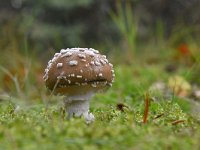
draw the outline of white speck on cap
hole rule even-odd
[[[78,54],[78,57],[82,59],[86,58],[87,57],[83,54]]]
[[[59,79],[66,79],[66,76],[60,75],[56,78]]]
[[[93,65],[95,64],[94,61],[91,61],[90,64]]]
[[[102,55],[103,58],[106,59],[106,55]]]
[[[63,63],[57,63],[57,68],[61,68],[63,65]]]
[[[44,75],[43,78],[45,81],[48,80],[48,75]]]
[[[97,61],[95,61],[95,65],[98,66],[102,65]]]
[[[72,52],[68,52],[70,51],[66,52],[66,53],[61,56],[63,57],[68,57],[72,55]]]
[[[47,68],[48,69],[47,74],[49,70],[52,66],[53,62],[53,60],[57,59],[54,57],[52,61],[51,59],[48,63]]]
[[[61,79],[61,76],[57,76],[57,79]]]
[[[83,73],[83,70],[81,68],[80,72]]]
[[[80,75],[75,76],[78,78],[82,78],[82,76]]]
[[[60,53],[63,54],[67,52],[69,50],[65,49],[67,50],[64,49],[61,49]]]
[[[75,74],[71,74],[71,77],[75,77]]]
[[[108,60],[106,59],[103,60],[107,63],[108,63]]]
[[[86,62],[86,60],[85,59],[81,59],[82,62]]]
[[[109,62],[109,66],[113,67],[114,66],[110,63]]]
[[[79,62],[75,60],[71,60],[70,62],[69,60],[69,65],[72,66],[76,66],[78,63]]]
[[[99,54],[99,51],[92,48],[88,49],[94,52],[94,53]]]
[[[87,52],[89,56],[94,57],[95,55],[93,51],[89,51]]]
[[[101,77],[104,75],[101,73],[100,72],[98,76]]]
[[[51,60],[47,63],[50,64],[52,63],[52,60]]]
[[[58,57],[60,54],[61,53],[55,53],[54,57]]]
[[[86,48],[78,48],[79,51],[83,52],[88,49]]]
[[[100,62],[104,65],[107,63],[102,59],[100,59]]]
[[[58,57],[54,57],[52,60],[53,63],[57,58]]]

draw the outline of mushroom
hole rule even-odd
[[[113,65],[107,60],[105,55],[101,55],[97,50],[90,48],[69,48],[67,49],[61,49],[60,53],[56,53],[53,58],[49,61],[46,70],[45,68],[45,73],[44,78],[46,86],[52,93],[64,95],[64,102],[66,111],[68,114],[68,120],[73,116],[79,117],[83,116],[88,123],[94,120],[94,115],[89,112],[89,103],[91,98],[94,94],[98,92],[105,91],[108,87],[112,86],[114,79],[114,74]]]

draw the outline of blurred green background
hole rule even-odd
[[[93,47],[98,48],[102,47],[102,51],[112,51],[114,54],[117,49],[121,52],[126,51],[126,41],[130,47],[133,44],[136,52],[135,46],[139,46],[149,43],[163,42],[172,39],[172,46],[176,46],[188,38],[189,35],[193,37],[198,35],[199,31],[200,15],[200,2],[197,0],[153,0],[151,1],[145,0],[78,0],[74,1],[68,0],[1,0],[0,10],[1,42],[1,51],[11,51],[14,44],[16,51],[22,52],[25,46],[25,41],[29,51],[34,51],[41,57],[47,54],[52,50],[56,51],[62,48],[73,47]]]

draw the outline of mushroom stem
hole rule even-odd
[[[87,100],[72,100],[66,97],[65,97],[64,101],[65,107],[65,109],[67,113],[67,119],[69,119],[74,116],[76,117],[80,117],[83,116],[86,121],[86,123],[90,123],[90,122],[94,121],[94,115],[91,113],[89,113],[89,105],[90,101],[89,99]]]

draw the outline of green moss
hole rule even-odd
[[[143,105],[138,105],[134,107],[131,106],[123,112],[116,109],[113,105],[101,107],[93,110],[96,117],[96,121],[90,125],[85,124],[83,119],[79,119],[75,118],[69,121],[62,118],[62,111],[55,106],[51,106],[47,109],[44,107],[33,107],[29,109],[22,109],[16,113],[14,109],[15,105],[10,103],[1,105],[0,124],[0,133],[1,149],[47,149],[67,149],[65,148],[74,149],[109,149],[113,148],[118,149],[162,149],[166,149],[170,148],[175,149],[183,149],[192,148],[194,143],[199,145],[198,140],[200,134],[199,124],[195,123],[194,118],[190,118],[186,113],[185,114],[177,103],[169,101],[165,103],[151,102],[150,111],[147,124],[142,124],[143,112]],[[173,120],[185,120],[185,122],[176,125],[172,125]],[[155,117],[162,113],[165,115],[155,119]],[[190,138],[191,135],[197,138]]]

